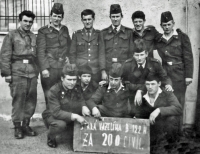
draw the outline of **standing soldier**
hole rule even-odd
[[[101,70],[105,70],[105,53],[99,51],[99,48],[102,44],[100,40],[100,31],[93,28],[93,24],[95,19],[95,14],[93,10],[87,9],[81,12],[81,14],[82,22],[84,26],[84,28],[73,33],[72,40],[72,42],[70,52],[70,63],[75,63],[78,67],[82,67],[82,66],[87,65],[92,68],[93,79],[98,83],[101,79]]]
[[[191,82],[192,84],[193,70],[193,56],[192,52],[191,45],[189,38],[186,34],[179,30],[175,31],[174,28],[175,23],[172,16],[171,12],[167,11],[168,12],[163,12],[161,15],[161,26],[164,32],[164,33],[161,38],[160,38],[156,44],[156,47],[160,56],[162,59],[162,64],[168,75],[171,78],[174,91],[174,93],[178,99],[182,106],[184,106],[185,100],[185,96],[186,88]]]
[[[36,56],[36,37],[30,30],[33,24],[35,16],[31,11],[27,11],[25,10],[19,14],[20,27],[19,28],[8,33],[4,39],[1,50],[0,64],[1,66],[1,73],[2,77],[5,77],[5,81],[9,83],[12,98],[12,120],[15,127],[15,139],[19,139],[23,138],[24,134],[30,136],[34,136],[37,134],[29,127],[30,119],[34,115],[37,99],[37,78],[38,74],[37,67],[35,62]],[[22,121],[22,126],[20,125]]]
[[[146,45],[146,50],[147,50],[149,54],[148,55],[149,57],[153,57],[153,54],[154,44],[157,38],[160,36],[158,31],[156,30],[154,26],[148,25],[149,26],[144,26],[144,25],[146,21],[144,12],[140,11],[137,11],[132,14],[132,21],[134,26],[133,35],[133,41],[135,41],[137,39],[143,39]]]
[[[71,39],[69,35],[68,28],[60,23],[62,21],[64,16],[63,5],[59,3],[55,3],[51,11],[51,23],[39,29],[37,39],[37,54],[41,75],[41,82],[45,96],[46,102],[47,104],[47,93],[50,88],[56,83],[60,80],[61,74],[62,69],[65,63],[68,59],[68,54],[71,42]]]
[[[132,29],[126,27],[120,24],[123,17],[122,11],[120,5],[118,4],[114,4],[110,6],[110,20],[111,18],[112,25],[107,28],[103,29],[101,32],[101,39],[103,40],[103,44],[101,47],[100,51],[101,53],[105,52],[105,56],[106,62],[106,71],[105,71],[102,71],[102,79],[107,79],[107,75],[106,72],[108,72],[113,62],[118,62],[122,64],[124,61],[130,58],[132,54],[133,46]]]

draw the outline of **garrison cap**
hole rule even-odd
[[[165,23],[170,21],[173,20],[173,17],[170,11],[165,11],[167,12],[163,12],[161,15],[161,23],[164,22]]]
[[[116,77],[121,77],[123,72],[122,71],[122,65],[119,63],[113,63],[111,69],[109,71],[109,75],[115,78]]]
[[[82,66],[81,66],[77,69],[79,69],[79,75],[81,76],[83,74],[92,74],[92,70],[90,66],[86,65]]]
[[[110,14],[113,14],[122,13],[122,12],[121,8],[119,4],[112,4],[110,7]]]
[[[63,14],[64,13],[63,6],[61,3],[54,3],[54,4],[51,11],[56,14]]]
[[[62,71],[64,75],[77,76],[78,72],[78,70],[75,64],[67,64],[64,66]]]
[[[145,15],[143,11],[135,11],[132,15],[132,20],[136,19],[134,18],[139,18],[145,20]]]

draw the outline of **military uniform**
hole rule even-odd
[[[148,58],[147,56],[146,61],[145,67],[142,72],[138,67],[136,60],[133,58],[126,61],[123,66],[123,74],[122,76],[123,80],[128,81],[129,81],[134,84],[145,84],[145,81],[148,76],[153,75],[157,75],[161,78],[162,84],[162,86],[169,85],[167,84],[172,85],[170,78],[167,75],[165,71],[162,67],[159,61],[156,59],[149,57]],[[136,96],[132,95],[130,98],[131,104],[132,104],[131,109],[132,107],[131,114],[132,116],[138,112],[137,109],[138,106],[135,106],[134,102],[133,104],[134,98]]]
[[[41,72],[47,69],[51,75],[47,78],[43,78],[41,74],[41,82],[45,95],[45,97],[47,97],[47,93],[48,91],[51,87],[52,86],[59,81],[60,81],[62,68],[65,64],[66,57],[70,56],[69,55],[69,51],[71,42],[70,34],[69,36],[68,28],[66,26],[62,25],[59,31],[49,24],[39,29],[37,39],[37,53],[38,61],[40,69]]]
[[[12,122],[20,122],[26,119],[30,119],[34,113],[36,105],[37,97],[37,78],[38,74],[37,67],[35,62],[36,54],[36,36],[31,32],[27,32],[23,31],[21,27],[8,33],[5,37],[2,45],[1,52],[1,58],[0,62],[1,66],[1,73],[2,77],[12,76],[12,80],[10,84],[9,84],[11,92],[13,109],[12,110]]]
[[[153,57],[153,51],[155,48],[154,44],[155,44],[156,41],[160,35],[158,31],[156,30],[154,26],[148,25],[150,26],[146,26],[143,32],[142,36],[138,34],[134,29],[133,32],[133,41],[135,41],[137,39],[143,39],[145,43],[146,47],[147,52],[148,50],[148,55],[149,57]]]
[[[173,85],[174,92],[178,99],[181,104],[184,105],[186,88],[185,79],[186,78],[192,78],[193,76],[193,57],[192,53],[191,44],[188,36],[182,32],[178,31],[177,35],[173,35],[168,41],[163,38],[163,37],[156,43],[156,47],[158,51],[159,55],[162,59],[162,65],[163,67],[166,71],[168,76],[171,78]]]
[[[100,31],[98,30],[92,29],[91,33],[88,34],[85,29],[81,29],[83,30],[79,30],[73,33],[72,40],[72,42],[70,52],[70,63],[75,63],[78,67],[82,67],[83,65],[87,65],[91,67],[93,75],[93,78],[95,78],[95,81],[100,81],[100,75],[101,77],[100,70],[106,69],[105,68],[105,52],[100,52],[99,48],[102,46],[102,42],[100,39]]]
[[[109,27],[102,30],[101,33],[101,38],[103,41],[103,45],[100,49],[100,53],[101,53],[105,52],[106,64],[106,69],[109,70],[113,61],[117,60],[117,62],[121,63],[121,64],[131,57],[132,57],[133,51],[133,44],[132,29],[126,27],[122,25],[121,26],[120,30],[116,33],[114,31],[111,25]]]
[[[53,88],[51,88],[49,91],[48,96],[48,101],[47,108],[42,114],[44,120],[46,125],[49,127],[49,135],[54,136],[55,136],[59,133],[71,122],[72,122],[71,118],[71,114],[74,113],[81,115],[82,113],[82,106],[86,105],[85,104],[85,102],[82,96],[80,87],[79,86],[75,86],[72,90],[67,89],[69,90],[64,89],[64,88],[61,82],[60,82],[51,87]]]

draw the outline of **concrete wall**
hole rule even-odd
[[[162,32],[162,29],[160,27],[160,17],[161,13],[168,10],[172,12],[176,24],[175,27],[183,30],[181,31],[188,33],[192,43],[192,47],[194,56],[194,80],[192,84],[188,87],[186,97],[185,122],[188,124],[194,124],[195,105],[196,107],[197,85],[198,74],[199,62],[199,46],[200,38],[199,34],[200,30],[200,10],[199,6],[200,0],[188,0],[189,2],[187,6],[186,0],[153,0],[149,1],[145,0],[109,0],[75,0],[77,1],[71,0],[54,0],[54,2],[58,2],[63,3],[65,12],[64,19],[62,23],[68,26],[70,34],[79,29],[83,28],[80,15],[82,10],[89,8],[94,10],[96,14],[96,17],[94,25],[95,29],[102,29],[109,26],[111,22],[109,18],[109,10],[111,4],[120,4],[123,12],[124,17],[122,21],[123,25],[133,28],[131,16],[134,11],[141,10],[146,14],[146,25],[154,25],[158,31]],[[8,97],[9,93],[8,87],[6,90],[7,85],[0,79],[0,85],[4,90],[0,94],[0,108],[4,104],[8,104],[5,110],[11,110],[9,105],[11,104],[10,101],[11,99]],[[41,102],[43,101],[41,89],[40,84],[38,88],[40,92],[39,94],[38,111],[40,112],[44,107]],[[0,35],[0,47],[2,38]],[[9,112],[4,112],[7,114]]]

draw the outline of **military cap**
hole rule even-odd
[[[75,64],[66,64],[63,68],[62,72],[64,75],[77,76],[78,72],[78,70]]]
[[[123,72],[122,71],[122,67],[120,63],[113,63],[111,69],[109,71],[109,75],[115,78],[116,77],[121,77]]]
[[[61,3],[54,3],[54,4],[51,11],[56,14],[63,14],[64,13],[63,6]]]
[[[122,12],[121,8],[119,4],[112,4],[110,7],[110,14],[113,14],[122,13]]]
[[[134,18],[139,18],[145,20],[145,16],[144,12],[140,11],[135,11],[132,15],[132,20],[136,19]]]
[[[164,22],[165,23],[170,21],[173,20],[173,17],[170,11],[165,11],[167,12],[163,12],[161,15],[161,23]]]
[[[79,73],[80,77],[82,74],[92,74],[92,70],[90,66],[86,65],[80,67],[78,67],[79,71]]]

